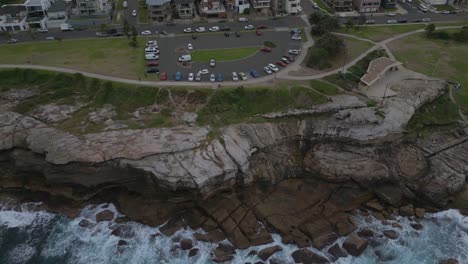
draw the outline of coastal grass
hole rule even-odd
[[[211,59],[215,59],[217,61],[228,61],[239,60],[252,55],[256,53],[260,50],[260,47],[244,47],[240,48],[233,48],[221,49],[199,50],[195,50],[191,51],[192,61],[200,61],[207,62]]]
[[[463,43],[447,40],[428,39],[424,34],[418,34],[392,42],[388,46],[396,57],[397,60],[403,63],[406,68],[431,76],[442,78],[451,81],[456,82],[461,84],[461,88],[453,91],[453,95],[458,105],[464,114],[468,114],[468,61],[464,55],[468,53],[468,43]]]
[[[310,83],[311,88],[312,88],[324,94],[332,96],[332,95],[336,95],[340,93],[339,89],[334,85],[323,81],[317,80],[311,80]]]
[[[139,4],[138,15],[139,23],[146,24],[148,23],[148,11],[147,6],[145,0],[139,0]]]

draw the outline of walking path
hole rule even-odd
[[[307,54],[307,49],[311,47],[314,43],[314,42],[310,33],[310,27],[304,28],[308,41],[303,44],[303,52],[301,52],[297,59],[286,68],[276,74],[269,75],[259,78],[251,78],[242,82],[234,82],[230,81],[221,83],[191,82],[183,81],[142,81],[109,76],[78,70],[66,68],[49,66],[25,64],[0,64],[0,68],[12,68],[33,69],[53,71],[73,74],[78,73],[82,74],[87,77],[95,78],[109,81],[126,83],[129,84],[149,86],[174,86],[211,87],[216,88],[230,86],[234,86],[254,84],[259,84],[276,79],[295,80],[308,80],[319,79],[338,73],[344,69],[345,71],[370,53],[378,49],[383,48],[387,51],[390,57],[395,58],[391,52],[386,46],[390,42],[412,35],[424,32],[424,29],[417,30],[397,35],[385,40],[375,43],[375,45],[348,63],[342,68],[337,69],[315,75],[307,76],[292,76],[288,73],[300,69],[302,61],[304,60]],[[463,26],[446,26],[442,27],[437,27],[437,29],[449,29],[460,28]],[[363,40],[364,41],[368,41],[355,36],[341,33],[336,33],[336,34]],[[308,25],[307,17],[300,17],[304,19]]]

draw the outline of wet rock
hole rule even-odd
[[[375,211],[381,211],[385,208],[376,200],[372,200],[374,201],[370,201],[365,204],[366,207]]]
[[[377,187],[374,192],[382,201],[393,206],[400,206],[401,203],[403,198],[403,193],[399,187],[398,186],[390,185],[384,185]]]
[[[213,261],[213,262],[218,263],[223,263],[231,261],[234,257],[235,256],[229,255],[228,256],[218,257],[214,258]]]
[[[272,257],[269,261],[269,264],[287,264],[284,260],[273,257],[273,259]]]
[[[201,233],[195,233],[194,236],[198,241],[208,242],[215,243],[219,242],[225,239],[225,236],[223,232],[218,229],[214,230],[203,234]]]
[[[440,264],[459,264],[458,260],[453,258],[451,258],[449,259],[443,260],[438,263]]]
[[[207,232],[214,230],[218,228],[218,224],[215,222],[210,218],[208,218],[202,225],[203,230],[205,230]]]
[[[123,246],[128,245],[128,242],[124,240],[119,240],[118,242],[118,246]]]
[[[128,239],[134,237],[134,233],[130,226],[126,226],[120,225],[122,226],[119,226],[112,231],[111,234],[112,235],[119,237]]]
[[[372,237],[374,236],[374,232],[369,228],[367,227],[362,228],[359,232],[358,230],[357,234],[361,237]]]
[[[357,234],[353,233],[347,237],[343,244],[343,248],[351,255],[354,256],[359,256],[366,249],[368,245],[368,241],[364,239],[359,237]]]
[[[347,257],[348,255],[341,247],[340,245],[336,244],[333,245],[333,246],[328,249],[328,253],[333,256],[334,260],[338,260],[336,259],[343,257]]]
[[[398,238],[399,236],[399,235],[396,231],[390,230],[384,230],[383,233],[385,236],[389,238],[394,240]]]
[[[199,250],[198,248],[192,248],[189,252],[188,254],[190,258],[191,257],[196,256],[198,254]]]
[[[389,262],[396,259],[396,256],[394,255],[390,252],[379,250],[375,250],[374,253],[377,256],[379,264],[380,263]]]
[[[415,208],[415,216],[418,218],[424,218],[425,213],[425,209],[423,208]]]
[[[248,256],[258,255],[256,254],[258,253],[257,250],[252,250],[248,253]]]
[[[283,250],[281,246],[276,245],[274,246],[268,247],[263,249],[258,252],[258,257],[264,261],[265,261],[271,256],[277,252],[281,251]]]
[[[253,264],[264,264],[264,262],[262,261],[258,261]]]
[[[97,222],[106,221],[111,221],[114,217],[114,213],[112,211],[108,210],[103,210],[105,211],[102,211],[97,214],[96,215],[96,220]]]
[[[114,221],[115,223],[120,224],[125,223],[131,221],[131,219],[127,217],[117,217]]]
[[[383,216],[384,215],[378,212],[373,212],[372,215],[378,220],[382,220],[386,218]]]
[[[413,229],[418,230],[419,230],[423,229],[423,225],[419,223],[411,223],[410,225]]]
[[[235,250],[234,246],[231,245],[226,243],[220,243],[215,249],[213,252],[215,257],[214,261],[217,262],[223,262],[229,260],[230,260],[234,257],[232,256],[235,252]]]
[[[314,239],[313,239],[312,243],[315,248],[320,249],[332,244],[333,243],[338,239],[338,236],[334,233],[329,233],[331,234],[326,234]]]
[[[165,235],[166,236],[171,236],[180,229],[185,229],[187,225],[182,217],[177,216],[170,219],[170,220],[159,229],[161,233]]]
[[[93,223],[86,219],[84,219],[79,222],[79,226],[87,228],[92,226],[93,224]]]
[[[312,264],[325,264],[330,262],[325,258],[307,249],[300,249],[295,251],[291,254],[291,255],[295,262],[295,263]]]
[[[151,237],[154,238],[158,237],[162,235],[161,233],[154,233],[156,234],[152,234]]]
[[[360,215],[365,216],[369,216],[370,214],[370,212],[366,210],[363,209],[362,208],[359,212]]]
[[[399,229],[403,229],[403,227],[398,223],[394,222],[393,224],[392,222],[392,227],[399,228]]]
[[[187,238],[182,238],[180,242],[180,246],[182,250],[188,250],[192,248],[193,248],[193,244],[192,240]]]
[[[247,237],[244,236],[244,235],[239,228],[235,228],[232,232],[229,238],[229,241],[234,244],[237,248],[242,249],[248,248],[251,244]]]
[[[412,204],[408,204],[408,205],[400,207],[399,210],[399,214],[402,216],[411,217],[409,216],[414,216],[415,212],[414,211],[414,206]]]

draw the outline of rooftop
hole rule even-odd
[[[25,6],[23,5],[3,5],[0,9],[0,15],[11,14],[9,15],[15,16],[21,12],[25,12],[27,11]]]
[[[401,63],[392,59],[385,57],[381,57],[375,59],[370,62],[368,67],[367,72],[360,80],[365,84],[369,86],[370,85],[371,85],[380,78],[383,73],[384,73],[390,68],[401,64]]]
[[[40,3],[44,0],[28,0],[23,4],[33,6],[38,6],[42,4]]]
[[[146,4],[149,6],[152,6],[157,5],[155,6],[163,5],[170,2],[170,0],[146,0]]]
[[[174,0],[175,4],[187,4],[194,3],[194,0]]]
[[[52,4],[48,10],[48,12],[52,12],[67,11],[70,7],[71,9],[71,2],[68,3],[62,0],[57,0]]]

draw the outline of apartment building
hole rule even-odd
[[[344,12],[353,11],[353,0],[325,0],[326,4],[332,9],[337,12]]]
[[[146,2],[148,9],[148,16],[150,21],[156,21],[160,22],[164,20],[171,12],[171,9],[170,0],[146,0]]]
[[[379,10],[381,4],[381,1],[379,0],[353,0],[353,2],[355,9],[359,12],[364,13],[368,13],[380,11]]]
[[[194,0],[174,0],[175,5],[175,9],[176,13],[180,19],[191,19],[194,15],[195,6],[194,4]]]
[[[222,2],[219,0],[201,0],[199,4],[199,12],[201,16],[210,17],[214,17],[223,18],[227,17],[226,9]]]
[[[271,5],[271,0],[250,0],[251,6],[257,11],[266,10],[270,9]]]
[[[245,10],[250,8],[250,4],[248,0],[228,0],[227,5],[229,10],[231,10],[239,14],[243,14]]]
[[[302,10],[301,6],[300,5],[300,0],[271,0],[271,8],[273,12],[274,15],[295,15],[299,14]]]
[[[110,0],[76,0],[76,5],[75,14],[80,16],[84,16],[103,15],[108,14],[111,10],[112,6]]]
[[[0,8],[0,31],[21,31],[28,30],[29,26],[26,20],[27,18],[27,10],[26,6],[22,5],[5,5]]]

